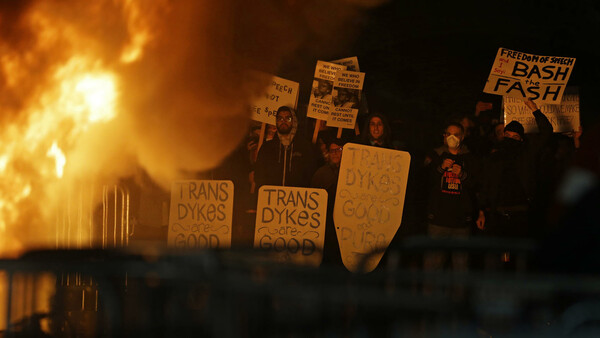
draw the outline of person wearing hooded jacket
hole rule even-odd
[[[317,156],[311,143],[301,138],[295,137],[298,125],[297,118],[292,108],[286,106],[282,106],[277,110],[276,117],[276,121],[277,133],[271,141],[265,142],[258,152],[255,168],[255,178],[257,189],[264,185],[272,185],[302,187],[309,187],[311,179],[317,168]]]
[[[479,172],[479,163],[462,142],[464,138],[464,127],[458,123],[451,123],[446,126],[444,137],[444,145],[435,149],[430,156],[428,166],[430,173],[430,189],[428,207],[427,233],[432,238],[459,238],[464,239],[468,238],[474,225],[483,226],[485,219],[483,211],[477,209],[478,205],[476,197],[476,178]],[[442,268],[447,258],[445,253],[432,252],[424,255],[424,268],[428,270],[434,270]],[[453,252],[451,256],[453,271],[466,271],[468,266],[468,257],[466,253]]]
[[[538,164],[541,151],[552,135],[553,126],[532,100],[528,99],[524,102],[532,112],[539,130],[539,134],[525,137],[523,125],[516,121],[511,121],[504,129],[504,140],[499,143],[498,150],[492,153],[487,159],[484,169],[480,201],[488,214],[488,223],[480,228],[486,235],[506,237],[526,237],[533,235],[529,226],[529,209],[535,193],[536,175],[540,175]]]

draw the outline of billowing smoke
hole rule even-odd
[[[84,191],[76,187],[108,184],[143,170],[159,185],[168,189],[172,180],[185,177],[186,173],[208,169],[217,165],[241,140],[249,124],[248,102],[264,88],[267,80],[250,77],[247,70],[260,70],[276,74],[282,64],[316,63],[296,53],[300,50],[319,50],[326,56],[339,52],[350,40],[345,34],[365,9],[378,5],[381,1],[348,1],[336,0],[314,1],[257,1],[161,0],[145,1],[123,0],[71,1],[1,1],[0,8],[0,171],[4,182],[0,183],[0,249],[4,254],[33,246],[54,244],[56,230],[48,230],[56,221],[56,211],[64,206],[64,195],[89,196],[90,204],[98,202],[92,191]]]

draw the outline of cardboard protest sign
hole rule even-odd
[[[539,106],[540,110],[544,113],[553,126],[553,131],[559,133],[564,132],[568,132],[579,129],[580,124],[579,95],[575,93],[571,94],[565,93],[561,102],[559,105],[545,104]],[[503,97],[504,115],[504,125],[514,120],[518,121],[522,124],[526,133],[534,133],[538,132],[538,128],[531,110],[527,107],[522,99],[511,98]]]
[[[255,231],[254,247],[273,252],[279,261],[306,265],[319,266],[322,261],[326,222],[327,190],[277,186],[263,186],[259,189]]]
[[[361,93],[364,81],[365,73],[349,71],[338,71],[334,82],[332,102],[333,106],[329,114],[327,122],[327,126],[342,128],[353,129],[355,125],[356,119],[360,105]]]
[[[377,266],[384,253],[401,224],[410,162],[410,154],[406,152],[369,146],[348,143],[344,146],[337,188],[334,210],[334,221],[343,263],[348,270],[354,272],[370,272]]]
[[[307,117],[309,117],[321,120],[326,120],[329,113],[332,102],[332,98],[333,84],[337,71],[346,69],[346,66],[339,65],[334,63],[318,61],[316,66],[313,84],[308,107],[307,110]]]
[[[331,61],[333,63],[341,65],[346,66],[346,70],[352,71],[359,72],[360,70],[358,62],[358,59],[355,55],[354,57],[350,57]]]
[[[179,248],[197,248],[202,249],[227,248],[231,247],[231,233],[234,191],[232,181],[204,180],[188,180],[184,181],[177,181],[172,184],[168,236],[168,246]]]
[[[289,106],[296,110],[299,90],[299,83],[271,75],[270,84],[265,88],[265,92],[260,96],[256,98],[252,101],[252,119],[257,121],[274,125],[276,124],[275,117],[278,108],[282,106]]]
[[[571,57],[542,56],[524,53],[503,48],[499,49],[483,92],[524,99],[530,98],[538,103],[544,103],[559,104],[571,73],[576,59]]]

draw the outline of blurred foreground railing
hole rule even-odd
[[[338,266],[322,266],[318,268],[278,265],[265,253],[247,250],[207,251],[175,251],[155,249],[57,250],[31,252],[18,259],[0,261],[1,280],[0,305],[4,311],[4,336],[108,337],[113,336],[206,336],[210,337],[351,336],[379,337],[402,336],[561,336],[573,334],[596,336],[600,333],[595,324],[600,318],[600,276],[592,274],[574,276],[533,270],[529,265],[537,247],[531,242],[501,242],[496,240],[443,241],[412,238],[387,252],[379,268],[368,274],[353,274]],[[421,256],[433,249],[468,252],[471,256],[509,252],[524,264],[510,269],[475,266],[467,271],[424,271]],[[80,276],[80,283],[65,282],[64,276]]]

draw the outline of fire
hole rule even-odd
[[[56,174],[59,179],[63,176],[63,170],[64,166],[66,163],[66,158],[64,154],[60,148],[58,147],[56,142],[54,142],[51,147],[47,154],[50,157],[54,157],[56,162]]]
[[[111,75],[101,75],[95,76],[91,75],[87,75],[76,84],[75,88],[77,92],[82,94],[85,102],[83,111],[87,107],[89,110],[88,118],[89,122],[108,121],[115,117],[115,112],[114,105],[116,96],[114,80]]]
[[[64,196],[73,190],[74,178],[69,174],[70,156],[77,148],[84,136],[97,126],[109,123],[118,117],[120,79],[115,70],[116,66],[93,52],[94,42],[73,23],[58,19],[56,10],[43,1],[32,6],[21,21],[36,34],[34,43],[25,50],[12,49],[0,39],[3,54],[0,58],[0,71],[4,76],[5,91],[17,98],[20,105],[17,112],[12,114],[12,118],[5,121],[0,132],[0,173],[3,178],[0,187],[0,256],[12,256],[22,249],[23,238],[37,237],[32,241],[47,246],[54,241],[55,231],[52,226],[58,214],[64,212]],[[127,62],[133,62],[140,57],[144,45],[150,40],[150,36],[142,30],[140,37],[132,37],[129,45],[124,48],[128,51]],[[126,10],[132,13],[136,11],[135,3],[127,2]],[[66,54],[55,50],[58,45],[69,50]],[[37,224],[44,229],[37,229],[31,224]],[[38,60],[49,61],[45,65]]]

